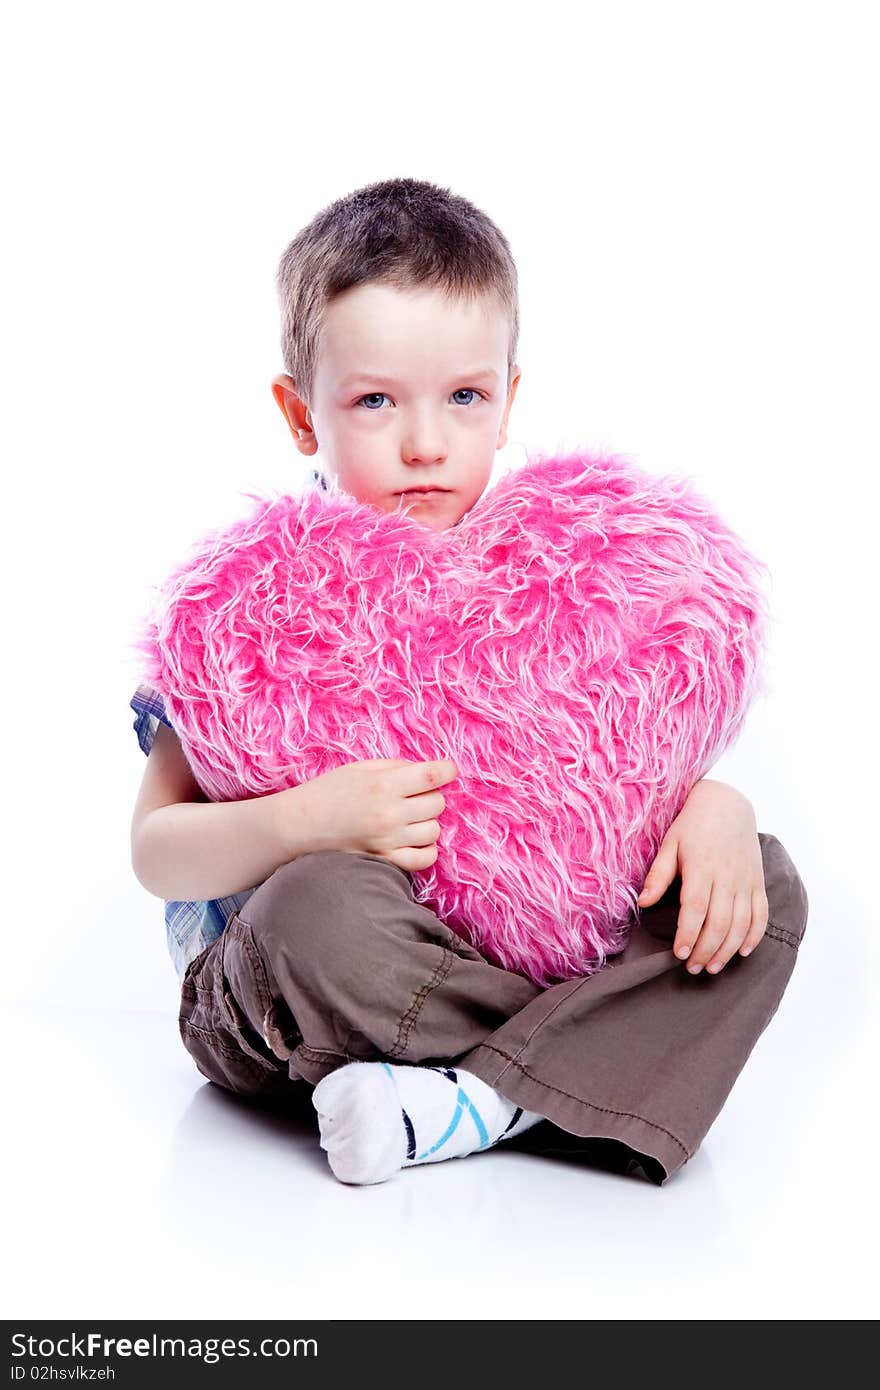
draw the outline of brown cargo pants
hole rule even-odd
[[[312,852],[282,866],[231,916],[222,936],[189,964],[183,981],[179,1024],[183,1042],[202,1074],[234,1093],[288,1105],[297,1092],[352,1060],[459,1065],[495,1088],[515,1104],[547,1118],[504,1147],[578,1158],[619,1173],[638,1171],[661,1185],[694,1154],[722,1107],[758,1038],[774,1015],[792,972],[809,911],[806,889],[787,851],[775,836],[759,833],[770,916],[765,935],[749,957],[734,956],[717,975],[690,974],[672,952],[680,905],[681,878],[677,877],[659,903],[642,910],[625,949],[597,973],[544,988],[490,963],[413,897],[411,875],[376,854]]]

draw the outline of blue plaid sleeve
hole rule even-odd
[[[256,889],[250,888],[226,898],[202,902],[165,901],[165,921],[167,945],[178,976],[182,981],[189,963],[219,937],[227,926],[232,914],[245,904]],[[140,683],[129,702],[136,715],[133,725],[142,751],[149,755],[160,721],[172,729],[161,695],[147,683]]]
[[[132,727],[137,734],[139,745],[145,755],[149,755],[159,723],[164,723],[168,728],[173,728],[167,716],[162,696],[149,685],[142,682],[137,687],[129,703],[131,708],[137,713]]]

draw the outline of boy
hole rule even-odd
[[[706,778],[696,785],[661,846],[639,902],[647,908],[624,950],[595,975],[543,989],[491,964],[413,898],[411,875],[437,859],[445,785],[456,779],[454,762],[393,759],[349,764],[284,792],[238,802],[206,803],[156,694],[141,685],[131,701],[148,763],[132,821],[132,864],[140,883],[165,901],[170,944],[182,981],[180,1035],[204,1075],[237,1093],[286,1102],[308,1082],[332,1172],[344,1183],[380,1183],[402,1168],[464,1155],[505,1140],[538,1152],[581,1152],[663,1184],[697,1149],[786,987],[807,919],[806,890],[780,841],[757,832],[752,805],[733,788]],[[285,368],[271,387],[301,453],[322,459],[315,478],[385,512],[405,508],[418,523],[439,531],[455,526],[485,491],[519,382],[517,279],[508,243],[489,218],[464,199],[426,182],[395,178],[357,191],[324,209],[286,248],[278,272]]]

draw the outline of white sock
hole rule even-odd
[[[311,1099],[319,1117],[320,1141],[335,1175],[342,1182],[360,1184],[383,1182],[401,1168],[463,1156],[519,1134],[545,1117],[523,1110],[477,1077],[459,1068],[388,1064],[384,1062],[352,1062],[328,1074],[314,1088]]]

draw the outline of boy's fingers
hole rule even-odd
[[[722,945],[706,966],[707,972],[715,974],[728,962],[743,943],[750,927],[752,910],[750,892],[741,892],[736,895],[734,903],[732,925]]]
[[[755,889],[751,895],[752,909],[751,925],[745,939],[740,948],[740,954],[744,956],[749,954],[761,940],[765,933],[769,918],[769,906],[765,889]]]
[[[434,760],[423,765],[432,781],[432,785],[439,785],[455,779],[458,775],[458,767],[452,759],[442,759]],[[436,783],[432,780],[436,778]]]
[[[683,889],[677,928],[674,945],[675,954],[681,959],[686,958],[692,950],[705,920],[712,888],[707,880],[694,881],[692,877]]]
[[[452,759],[443,759],[416,763],[410,763],[403,774],[403,795],[412,795],[444,785],[458,777],[458,767]]]
[[[647,905],[657,900],[668,887],[677,874],[678,852],[677,840],[668,836],[661,845],[645,877],[642,889],[637,900],[640,905]]]
[[[733,901],[733,894],[716,882],[712,889],[708,913],[696,944],[691,953],[687,967],[690,972],[696,974],[711,959],[728,935],[731,925]]]

